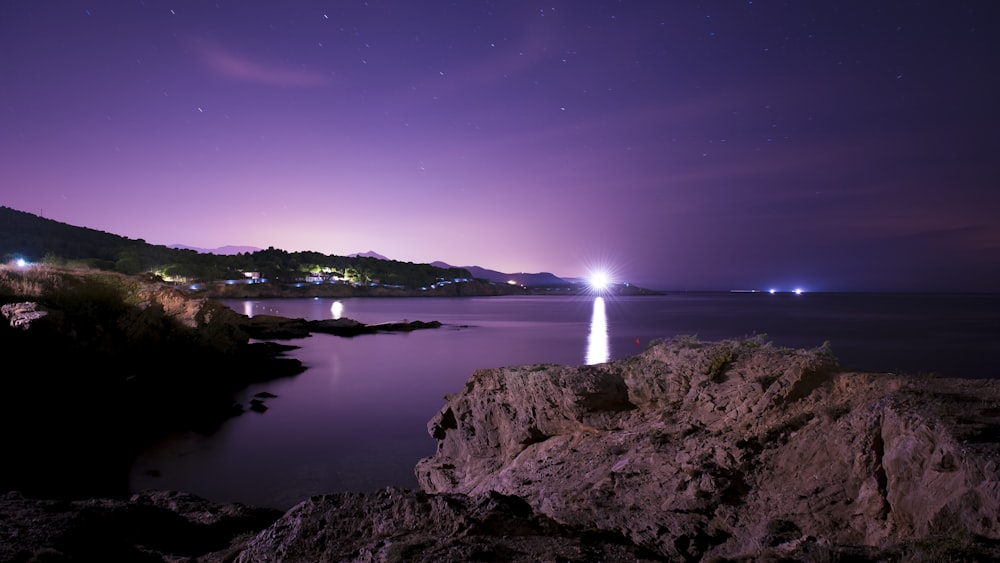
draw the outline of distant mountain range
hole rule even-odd
[[[205,248],[195,247],[179,244],[173,244],[168,247],[172,249],[192,250],[200,253],[222,255],[234,255],[242,253],[252,253],[264,250],[258,247],[234,245],[230,245],[214,248]],[[373,251],[351,254],[347,257],[363,257],[384,260],[390,259]]]
[[[233,255],[243,253],[252,253],[262,250],[261,248],[249,246],[241,246],[229,245],[211,249],[200,248],[177,244],[169,245],[169,248],[187,250],[193,250],[199,253],[222,255]]]
[[[350,254],[348,257],[361,257],[372,258],[382,260],[391,260],[384,256],[373,251],[366,251],[368,252]]]

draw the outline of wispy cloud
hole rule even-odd
[[[322,85],[328,82],[328,77],[318,71],[300,68],[289,68],[256,60],[243,56],[223,47],[200,40],[191,40],[189,45],[204,64],[212,70],[227,77],[245,81],[279,86],[298,87],[312,87]]]

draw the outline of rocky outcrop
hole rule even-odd
[[[569,526],[590,526],[619,533],[662,556],[678,560],[802,555],[803,550],[865,550],[913,549],[912,545],[969,545],[1000,540],[1000,450],[996,431],[1000,428],[1000,382],[944,380],[843,372],[827,349],[797,350],[778,348],[760,340],[703,343],[691,338],[656,344],[634,358],[580,368],[540,365],[478,370],[429,423],[429,431],[439,442],[436,454],[417,463],[416,475],[425,492],[476,495],[498,493],[523,498],[537,511]]]
[[[390,488],[366,494],[343,493],[318,496],[305,500],[282,515],[279,511],[234,504],[214,504],[192,495],[173,492],[142,492],[126,500],[94,499],[75,501],[35,500],[16,493],[0,494],[0,561],[125,561],[252,562],[383,561],[406,562],[497,561],[529,563],[540,561],[628,563],[663,560],[655,554],[636,546],[618,534],[569,527],[537,514],[521,499],[494,494],[477,497],[444,494],[436,495]]]
[[[477,497],[446,494],[435,495],[390,488],[367,494],[341,494],[317,496],[302,502],[249,542],[234,560],[243,563],[266,561],[301,562],[328,561],[412,562],[493,561],[533,563],[540,561],[631,563],[660,560],[656,555],[637,547],[618,535],[560,525],[546,516],[536,515],[522,499],[492,493]]]

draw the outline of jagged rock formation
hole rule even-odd
[[[636,357],[595,366],[571,367],[536,365],[477,371],[429,424],[429,432],[440,441],[437,453],[416,465],[417,480],[426,492],[480,495],[495,492],[524,498],[534,509],[562,523],[618,532],[664,557],[679,560],[799,555],[809,550],[868,553],[925,544],[989,547],[1000,538],[1000,450],[996,431],[1000,428],[1000,382],[928,379],[841,371],[829,350],[786,350],[758,340],[705,343],[690,338],[657,344]]]

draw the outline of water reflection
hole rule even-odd
[[[597,296],[594,301],[592,315],[588,337],[585,364],[595,364],[608,362],[610,355],[609,337],[604,297]]]
[[[335,301],[331,306],[331,315],[333,320],[338,320],[342,317],[343,311],[343,304],[339,301]]]

